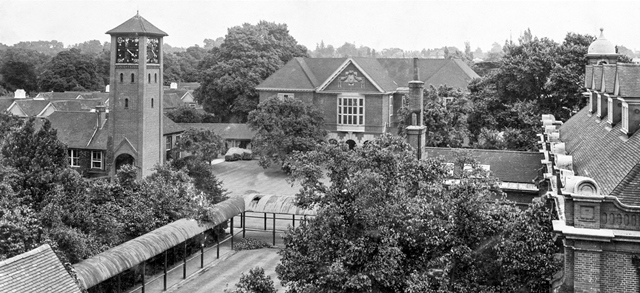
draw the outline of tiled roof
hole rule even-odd
[[[141,34],[146,35],[167,36],[168,34],[161,30],[156,27],[148,21],[138,14],[133,17],[115,28],[106,32],[108,34],[114,35],[115,34],[120,34],[137,33]]]
[[[185,130],[183,127],[176,123],[164,114],[163,121],[163,135],[182,132]]]
[[[586,65],[585,68],[585,88],[589,89],[592,87],[593,71],[593,65]]]
[[[603,66],[601,65],[596,65],[593,70],[594,70],[593,76],[594,74],[594,80],[593,89],[597,90],[601,90],[602,86],[602,80],[603,70]]]
[[[35,249],[0,262],[0,292],[28,292],[69,293],[81,292],[78,286],[66,270],[49,245],[45,244]]]
[[[625,97],[640,97],[640,65],[632,64],[617,63],[617,70],[619,86],[619,95]]]
[[[608,65],[603,65],[604,75],[604,84],[605,92],[609,94],[613,94],[614,93],[614,89],[615,77],[617,68],[616,64],[606,64]]]
[[[16,104],[23,110],[26,115],[30,117],[34,117],[40,113],[49,103],[51,101],[43,100],[16,100]]]
[[[163,108],[166,109],[170,109],[177,108],[183,104],[181,99],[179,95],[175,93],[167,93],[166,90],[163,96]]]
[[[97,105],[101,104],[101,101],[97,100],[86,100],[83,99],[79,100],[56,100],[51,102],[57,111],[67,111],[65,112],[74,111],[89,111],[94,110]]]
[[[97,117],[98,113],[92,112],[68,112],[56,111],[46,118],[51,122],[53,128],[57,130],[58,139],[70,148],[79,148],[106,149],[106,141],[103,145],[92,143],[92,146],[87,146],[94,134],[97,124]],[[103,132],[107,132],[106,129],[108,125],[107,123],[103,128]]]
[[[640,135],[636,134],[625,141],[620,138],[621,122],[608,131],[604,122],[597,123],[595,115],[589,118],[587,106],[562,125],[560,129],[560,139],[565,143],[567,152],[573,156],[573,168],[577,175],[590,177],[596,181],[601,190],[601,194],[617,196],[625,204],[640,205],[640,190],[632,188],[630,184],[639,182],[638,170],[640,161]]]
[[[6,98],[8,99],[3,98],[1,99],[0,100],[0,113],[6,111],[12,103],[13,105],[14,99],[12,98]]]
[[[453,163],[458,151],[469,151],[472,157],[477,160],[479,164],[490,165],[490,170],[494,176],[504,182],[533,183],[538,175],[538,171],[542,166],[541,162],[544,158],[544,154],[537,152],[530,152],[499,150],[473,149],[462,149],[442,148],[426,147],[425,151],[428,157],[442,157],[447,162]]]
[[[89,92],[73,92],[69,91],[71,92],[43,92],[38,94],[36,98],[41,98],[47,100],[74,100],[78,98],[80,96],[84,97],[84,95],[90,95],[93,93]]]
[[[307,90],[312,91],[325,82],[348,59],[344,58],[294,58],[256,87],[263,90],[276,89]],[[394,91],[399,87],[407,87],[409,81],[413,80],[413,59],[407,58],[350,58],[385,91]],[[437,86],[445,84],[451,87],[465,89],[472,79],[479,77],[470,67],[460,60],[452,59],[418,59],[418,66],[421,80],[427,85]]]
[[[177,123],[185,129],[208,129],[219,135],[225,139],[237,139],[248,140],[252,139],[255,135],[255,131],[251,130],[247,124],[233,123]]]

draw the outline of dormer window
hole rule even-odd
[[[626,102],[622,104],[622,124],[621,131],[626,134],[630,133],[629,132],[629,107],[627,103]]]

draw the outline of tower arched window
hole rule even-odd
[[[128,109],[129,105],[129,99],[127,98],[125,98],[124,103],[124,108],[127,109]]]
[[[134,83],[135,79],[134,73],[131,73],[131,83]]]
[[[120,73],[120,83],[124,82],[123,81],[124,76],[123,73]]]
[[[154,83],[157,83],[157,73],[154,73]]]
[[[152,97],[151,102],[151,108],[155,107],[154,106],[154,100]]]
[[[148,77],[148,83],[151,83],[151,75],[149,72]]]

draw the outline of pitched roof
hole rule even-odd
[[[529,152],[501,150],[473,149],[464,149],[464,151],[469,151],[474,159],[475,159],[481,164],[490,166],[490,170],[494,176],[504,182],[533,183],[538,175],[538,171],[542,166],[541,162],[544,158],[544,154],[537,152]],[[447,162],[452,163],[455,159],[457,154],[461,149],[444,148],[426,147],[425,150],[428,157],[442,157]]]
[[[163,108],[166,109],[170,109],[177,108],[183,104],[182,101],[177,93],[172,93],[174,92],[167,93],[166,90],[163,96]]]
[[[119,34],[125,34],[134,33],[139,34],[146,35],[167,36],[168,34],[161,30],[156,27],[148,21],[138,14],[137,14],[131,18],[115,28],[106,32],[106,34],[112,34],[110,35]]]
[[[65,112],[74,111],[89,111],[94,110],[97,105],[101,104],[101,101],[97,100],[87,100],[81,99],[83,100],[59,100],[51,101],[51,104],[55,107],[56,111],[67,111]]]
[[[5,111],[8,110],[9,106],[10,106],[13,104],[14,100],[13,98],[4,98],[0,99],[0,113]]]
[[[601,194],[617,196],[623,204],[640,205],[640,191],[628,188],[640,181],[639,171],[640,157],[640,135],[633,135],[626,141],[619,138],[622,123],[618,123],[610,131],[605,128],[605,122],[596,122],[596,115],[589,116],[587,107],[585,107],[562,125],[560,129],[560,138],[565,144],[566,151],[573,156],[573,168],[576,175],[589,177],[595,180],[601,189]]]
[[[83,95],[88,94],[89,95],[93,93],[87,92],[42,92],[37,95],[36,98],[40,99],[51,100],[74,100],[85,96]]]
[[[247,124],[233,123],[177,123],[185,129],[207,129],[211,130],[216,134],[220,135],[224,139],[229,139],[248,140],[252,139],[255,135],[256,131],[250,129]]]
[[[284,66],[266,79],[255,88],[262,90],[270,90],[283,89],[312,91],[325,82],[341,67],[348,58],[305,58],[299,57],[291,60]],[[413,59],[405,58],[350,58],[355,63],[377,84],[385,91],[394,91],[401,87],[406,87],[413,78]],[[451,87],[465,89],[471,80],[479,77],[470,67],[460,60],[454,59],[418,59],[418,66],[420,74],[420,80],[424,81],[426,85],[432,85],[437,86],[445,84]]]
[[[49,245],[45,244],[35,249],[0,262],[0,292],[35,292],[68,293],[81,292],[78,286],[66,270]]]
[[[96,149],[106,149],[106,140],[103,145],[94,143],[88,146],[96,130],[98,113],[92,112],[67,112],[57,111],[46,117],[51,123],[53,128],[57,130],[58,139],[70,148],[79,148],[83,149],[87,148]],[[105,124],[102,132],[107,132],[106,129],[108,124]]]
[[[619,95],[625,97],[640,97],[640,65],[632,64],[618,63],[617,68],[619,91]]]
[[[30,117],[34,117],[40,113],[49,103],[49,101],[43,100],[15,100],[16,104],[21,108],[26,115]]]
[[[165,115],[164,114],[163,121],[163,135],[171,134],[176,133],[183,132],[185,129]]]

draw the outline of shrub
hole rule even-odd
[[[239,281],[236,285],[236,289],[230,290],[225,289],[224,293],[274,293],[278,291],[274,288],[274,283],[270,277],[265,275],[263,268],[257,267],[250,270],[248,276],[243,273]]]
[[[234,250],[238,251],[245,250],[249,250],[272,247],[271,246],[271,245],[261,240],[250,238],[244,238],[234,245]]]

